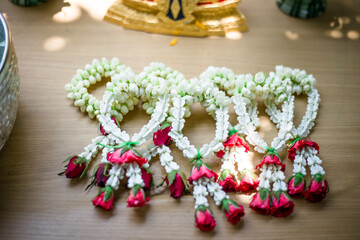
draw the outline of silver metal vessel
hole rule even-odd
[[[17,59],[10,32],[8,25],[2,13],[0,13],[0,151],[5,144],[12,130],[16,117],[18,107],[19,89],[19,75]]]

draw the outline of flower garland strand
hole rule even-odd
[[[202,159],[210,157],[215,153],[223,149],[223,142],[227,137],[229,125],[228,105],[232,102],[227,98],[223,92],[216,88],[212,87],[212,83],[208,81],[200,81],[194,78],[187,81],[181,81],[172,92],[173,97],[172,102],[172,106],[168,120],[172,124],[172,128],[169,134],[176,145],[183,153],[186,158],[191,159],[194,164],[189,179],[189,183],[195,186],[193,192],[195,200],[195,207],[196,211],[195,218],[196,226],[203,231],[210,231],[215,227],[216,223],[207,202],[206,196],[210,193],[217,205],[221,205],[226,216],[231,224],[236,224],[244,214],[243,207],[233,201],[227,200],[229,198],[218,183],[216,183],[218,177]],[[181,132],[184,126],[186,114],[186,104],[190,105],[194,102],[199,102],[205,107],[207,112],[216,119],[216,127],[215,138],[208,144],[204,144],[201,148],[197,149]]]
[[[152,63],[139,74],[135,74],[130,68],[122,65],[116,57],[109,61],[104,58],[101,62],[95,59],[92,64],[87,64],[84,70],[78,70],[71,82],[64,87],[68,93],[68,97],[74,100],[74,105],[79,107],[82,112],[87,112],[91,118],[97,117],[100,124],[100,136],[95,137],[82,153],[69,157],[64,174],[69,178],[83,177],[86,173],[90,162],[101,149],[101,161],[95,168],[92,175],[93,180],[88,187],[95,185],[101,187],[99,193],[93,200],[93,204],[107,210],[113,209],[114,194],[123,179],[127,177],[127,186],[130,190],[127,202],[127,207],[143,207],[149,200],[147,195],[152,185],[152,174],[149,169],[152,157],[158,155],[167,175],[164,179],[173,198],[179,198],[188,188],[188,182],[192,185],[195,202],[195,226],[204,231],[213,230],[217,224],[206,197],[211,196],[216,204],[221,207],[229,222],[236,225],[244,215],[243,207],[230,199],[226,192],[235,191],[246,192],[257,191],[250,204],[250,208],[261,214],[270,214],[276,217],[287,217],[294,210],[294,205],[287,192],[293,197],[303,197],[312,202],[322,201],[328,191],[327,181],[322,177],[325,173],[321,165],[318,145],[307,137],[314,124],[320,100],[319,94],[314,86],[316,82],[315,78],[304,71],[277,66],[275,72],[240,75],[234,74],[230,69],[210,67],[197,78],[186,80],[184,76],[161,63]],[[215,139],[197,149],[182,132],[186,118],[191,115],[190,107],[194,103],[200,103],[216,121]],[[142,107],[151,117],[150,121],[137,133],[131,137],[124,131],[120,129],[120,123],[125,115],[138,104],[142,100]],[[279,130],[278,136],[273,139],[269,147],[256,130],[260,125],[257,104],[257,97],[262,98],[266,106],[266,111]],[[308,95],[308,103],[307,110],[298,128],[293,125],[294,107],[294,93],[304,93]],[[169,146],[173,141],[193,165],[188,179],[173,158]],[[285,168],[277,153],[283,149],[289,139],[294,139],[289,145],[289,159],[294,160],[293,175],[286,185],[284,172]],[[86,91],[90,85],[100,81],[104,77],[110,77],[111,81],[106,84],[106,91],[101,102]],[[249,147],[244,139],[254,146],[255,151],[266,154],[256,168],[261,171],[258,179],[253,173],[253,168],[249,161]],[[220,177],[203,161],[215,154],[222,159]],[[229,124],[228,108],[233,103],[238,123],[233,127]],[[313,178],[307,190],[304,178],[307,165]]]
[[[259,181],[253,172],[253,168],[249,161],[249,147],[240,134],[236,129],[241,128],[250,122],[250,118],[246,115],[238,118],[238,124],[237,128],[233,127],[234,128],[229,127],[228,139],[224,143],[224,150],[219,151],[217,155],[223,163],[221,167],[221,172],[219,180],[219,184],[223,187],[224,190],[230,192],[235,191],[239,191],[247,193],[257,188]],[[230,69],[210,67],[200,75],[200,79],[206,81],[210,81],[218,87],[225,90],[229,95],[233,95],[232,89],[235,85],[235,81],[237,81],[237,77]],[[256,113],[256,105],[252,105],[249,109],[250,117]],[[244,112],[246,112],[246,107],[245,106],[235,106],[234,108],[237,113],[241,114],[240,108],[244,108]],[[252,122],[258,127],[260,123],[257,118],[252,118],[256,121]],[[237,172],[235,169],[235,163],[237,166]],[[253,98],[257,95],[252,94]]]
[[[276,66],[276,75],[283,79],[290,79],[292,84],[292,92],[298,94],[305,93],[308,97],[308,102],[306,111],[298,128],[293,127],[292,131],[293,131],[294,140],[289,143],[288,158],[294,162],[293,169],[293,175],[288,181],[288,193],[293,197],[301,198],[304,197],[311,202],[319,202],[323,200],[329,190],[327,182],[322,176],[326,173],[321,166],[322,162],[318,156],[319,151],[319,147],[317,143],[312,141],[307,137],[315,123],[315,121],[320,101],[320,96],[315,87],[316,79],[311,75],[307,75],[305,71],[301,71],[298,69],[292,69],[281,66]],[[275,124],[278,124],[278,120],[275,116],[277,115],[277,109],[273,102],[268,101],[266,110]],[[306,187],[305,177],[306,173],[305,165],[309,166],[312,177],[311,183],[306,190]]]
[[[294,98],[287,93],[287,83],[279,81],[272,74],[266,75],[263,73],[259,73],[254,76],[250,74],[244,75],[235,75],[231,70],[224,68],[216,68],[210,67],[206,72],[206,76],[210,78],[214,83],[224,89],[232,98],[234,105],[235,112],[238,116],[238,124],[234,127],[238,132],[246,135],[246,140],[255,147],[253,148],[260,153],[266,153],[260,164],[256,166],[260,171],[258,191],[253,198],[250,204],[250,208],[261,214],[266,215],[270,214],[276,217],[286,217],[293,212],[294,204],[291,199],[287,194],[287,187],[284,181],[285,177],[283,172],[285,167],[278,156],[277,152],[282,150],[285,146],[288,139],[292,136],[289,131],[292,127],[292,122],[294,107]],[[274,138],[269,148],[267,144],[259,135],[256,129],[259,124],[256,96],[260,96],[264,99],[271,99],[278,104],[281,103],[286,99],[290,99],[290,103],[283,103],[282,108],[282,112],[279,112],[280,126],[278,136]]]
[[[113,58],[110,62],[107,58],[103,58],[101,62],[95,58],[91,64],[86,64],[84,69],[78,69],[76,73],[69,84],[66,84],[65,89],[68,93],[68,98],[74,100],[74,105],[79,107],[82,112],[87,112],[90,118],[94,118],[96,116],[100,113],[100,101],[94,96],[88,92],[88,88],[95,83],[101,81],[105,77],[111,77],[117,74],[127,72],[132,72],[131,68],[125,66],[121,64],[118,58]],[[115,105],[114,107],[118,113],[121,111],[122,105]],[[122,120],[119,118],[120,122]]]

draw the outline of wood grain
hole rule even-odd
[[[40,6],[27,8],[16,6],[4,0],[0,4],[1,11],[6,13],[11,28],[18,57],[21,79],[21,94],[18,115],[11,137],[0,153],[0,239],[213,239],[360,239],[360,201],[359,175],[360,101],[360,59],[359,54],[360,6],[357,0],[342,1],[338,0],[328,1],[328,6],[324,15],[315,19],[303,20],[288,17],[277,9],[275,1],[255,0],[246,0],[239,6],[248,20],[250,31],[242,34],[241,39],[179,37],[176,46],[168,46],[173,37],[126,30],[116,25],[94,19],[89,8],[80,8],[80,17],[72,22],[62,23],[53,21],[52,16],[70,4],[59,1],[50,1]],[[179,201],[171,199],[168,191],[152,197],[150,203],[143,209],[126,209],[127,191],[123,190],[118,196],[114,211],[109,213],[93,208],[90,201],[98,190],[83,191],[88,182],[69,181],[56,175],[62,168],[61,162],[69,155],[81,152],[83,147],[96,135],[97,123],[72,106],[72,102],[66,98],[64,87],[78,68],[82,68],[85,64],[104,56],[109,58],[116,56],[138,73],[152,61],[160,61],[190,77],[197,76],[210,65],[229,67],[237,73],[251,73],[272,71],[277,64],[305,69],[317,78],[322,101],[316,125],[311,134],[311,138],[319,143],[330,190],[326,200],[319,204],[311,204],[303,200],[295,200],[296,205],[294,214],[287,219],[259,216],[247,208],[250,196],[231,195],[245,206],[246,216],[241,224],[235,227],[227,223],[221,211],[212,204],[217,224],[216,231],[204,234],[194,227],[194,202],[191,196],[186,196]],[[198,146],[210,140],[214,135],[214,121],[200,108],[194,107],[193,116],[187,121],[184,133]],[[142,110],[136,109],[125,118],[123,126],[130,134],[135,132],[150,119]],[[277,134],[274,125],[260,128],[268,141]],[[189,171],[190,165],[173,146],[175,157],[185,171]],[[304,112],[305,99],[297,99],[296,119],[297,123]],[[157,174],[157,181],[161,178],[160,164],[156,163],[153,169]],[[215,170],[219,170],[218,160],[210,159]],[[53,46],[46,45],[52,39],[59,42]],[[262,110],[261,118],[265,123],[268,118]],[[94,92],[100,97],[103,91],[101,87]],[[289,175],[292,164],[286,160]],[[255,164],[259,162],[259,154],[253,160]],[[81,1],[68,1],[73,4]]]

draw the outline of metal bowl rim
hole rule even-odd
[[[4,65],[8,54],[9,40],[9,29],[6,21],[1,11],[0,12],[0,21],[4,28],[5,38],[4,54],[3,55],[0,62],[0,73],[2,70]]]

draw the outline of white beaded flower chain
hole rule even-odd
[[[317,143],[312,141],[307,137],[315,123],[320,101],[320,95],[315,87],[316,81],[312,75],[307,75],[304,70],[292,69],[281,66],[276,66],[276,75],[282,79],[290,79],[292,83],[292,92],[298,94],[306,94],[308,97],[308,102],[305,114],[302,119],[300,124],[297,129],[294,125],[292,131],[294,140],[289,143],[289,152],[288,157],[294,162],[293,169],[293,175],[288,181],[288,193],[293,197],[299,198],[304,197],[311,202],[318,202],[324,199],[328,191],[327,181],[322,178],[325,172],[321,166],[322,162],[318,156],[319,151],[319,147]],[[279,120],[276,116],[278,115],[278,110],[273,102],[267,101],[266,103],[267,107],[266,111],[269,115],[272,121],[278,126]],[[313,178],[307,190],[304,177],[306,173],[305,165],[309,166],[312,178]]]
[[[102,61],[94,60],[92,65],[86,65],[84,70],[78,70],[71,83],[64,88],[69,92],[68,97],[74,100],[74,105],[79,107],[82,112],[87,112],[91,118],[99,119],[101,136],[95,137],[82,153],[68,158],[65,174],[69,179],[84,176],[91,160],[102,150],[101,163],[95,166],[92,183],[88,186],[97,185],[102,187],[97,197],[93,198],[93,204],[109,211],[113,206],[114,190],[118,190],[121,180],[127,177],[127,186],[131,191],[127,202],[129,207],[143,207],[149,199],[146,195],[152,184],[152,175],[149,170],[151,158],[158,155],[167,175],[164,179],[169,187],[172,197],[179,198],[188,187],[188,182],[192,185],[196,211],[195,216],[196,226],[203,231],[213,230],[216,224],[207,199],[208,195],[212,196],[217,206],[221,206],[226,217],[233,224],[238,223],[245,213],[243,207],[230,199],[226,192],[233,191],[248,192],[258,190],[250,204],[250,208],[261,214],[271,214],[277,217],[286,217],[293,211],[294,205],[288,194],[295,196],[305,193],[305,198],[313,202],[320,201],[324,198],[328,190],[326,181],[321,177],[324,173],[318,155],[318,145],[306,138],[314,124],[320,100],[318,92],[314,86],[316,81],[312,76],[303,71],[277,66],[275,71],[268,74],[258,73],[254,76],[250,74],[236,75],[230,69],[210,67],[197,78],[188,80],[180,73],[173,70],[161,63],[152,63],[139,74],[135,74],[130,68],[122,65],[116,57],[109,62],[105,57]],[[194,103],[200,103],[216,121],[215,139],[197,149],[182,132],[186,118],[191,115],[190,107]],[[131,137],[124,131],[120,129],[120,123],[125,115],[139,103],[139,98],[142,102],[142,107],[151,117],[150,121],[137,133]],[[266,111],[279,130],[278,136],[274,138],[270,146],[261,138],[257,129],[260,125],[257,106],[258,97],[266,104]],[[293,126],[294,92],[308,94],[307,110],[298,129]],[[289,150],[289,158],[294,161],[293,177],[289,179],[288,187],[285,182],[284,165],[276,153],[285,147],[288,140],[294,139]],[[183,153],[184,157],[194,164],[188,179],[173,158],[169,146],[172,140]],[[106,84],[106,90],[101,102],[86,91],[90,85],[100,81],[104,77],[110,77],[111,81]],[[245,139],[260,153],[265,153],[263,160],[256,166],[262,172],[257,180],[249,160],[249,147],[246,143]],[[220,178],[204,161],[215,153],[222,159]],[[229,122],[229,107],[232,102],[237,116],[237,123],[233,128]],[[313,181],[305,192],[305,165],[309,165]]]
[[[235,75],[231,70],[224,68],[220,69],[208,68],[207,73],[215,84],[219,86],[232,96],[235,112],[238,116],[238,123],[234,128],[238,133],[246,135],[246,140],[260,153],[266,153],[261,163],[257,165],[261,172],[259,179],[258,193],[257,193],[250,204],[250,208],[261,214],[271,214],[277,217],[287,217],[293,210],[294,204],[286,193],[287,187],[285,181],[285,176],[283,172],[285,165],[281,162],[277,152],[282,150],[286,145],[286,141],[291,138],[290,130],[292,129],[292,122],[294,107],[294,97],[287,93],[288,89],[286,82],[281,82],[272,74],[266,75],[260,72],[254,76],[249,74],[245,75]],[[282,112],[278,111],[279,125],[279,132],[272,142],[269,148],[267,144],[260,136],[256,129],[259,124],[257,105],[257,96],[266,99],[272,99],[275,103],[280,103],[289,98],[289,102],[282,103]],[[286,205],[279,205],[283,198]],[[211,72],[221,72],[220,76]],[[273,92],[268,91],[273,88]]]
[[[237,216],[233,221],[229,220],[232,224],[236,224],[244,214],[242,206],[229,199],[222,187],[216,182],[218,176],[211,169],[208,165],[203,162],[203,159],[211,157],[214,153],[223,149],[223,143],[226,139],[228,135],[229,122],[228,107],[231,102],[229,98],[225,96],[225,93],[214,87],[210,81],[201,81],[198,79],[194,78],[189,80],[183,80],[173,87],[172,94],[172,107],[169,112],[168,120],[173,125],[169,135],[186,158],[190,159],[194,163],[189,180],[190,184],[194,185],[193,193],[195,200],[195,207],[197,214],[208,214],[209,218],[215,227],[215,221],[211,213],[206,196],[210,194],[218,206],[221,205],[226,216],[230,211],[229,204]],[[200,102],[205,108],[208,113],[216,119],[216,126],[215,137],[209,144],[205,144],[198,149],[181,133],[185,122],[186,104],[190,105],[195,102]],[[201,230],[202,228],[197,221],[197,225]]]

